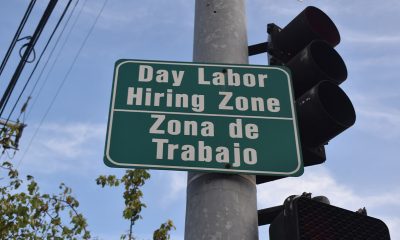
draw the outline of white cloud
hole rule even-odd
[[[42,134],[47,135],[41,140],[41,144],[51,153],[63,156],[70,158],[74,158],[79,156],[90,155],[93,150],[86,147],[87,143],[94,140],[97,140],[104,136],[105,130],[105,125],[87,124],[80,123],[72,124],[71,123],[66,125],[52,124],[46,126],[41,129]]]
[[[77,123],[71,123],[62,124],[53,123],[42,126],[32,143],[29,149],[25,149],[29,147],[22,142],[22,151],[29,150],[26,153],[22,152],[25,156],[20,165],[32,172],[54,173],[58,173],[67,171],[72,172],[80,172],[82,173],[93,170],[93,166],[99,165],[101,161],[97,156],[102,156],[103,143],[105,138],[106,126],[103,124]],[[26,131],[23,140],[28,141],[30,136]],[[96,163],[93,163],[93,156],[96,160]],[[35,130],[34,125],[31,130]]]
[[[259,208],[270,206],[278,205],[282,204],[286,197],[295,194],[297,195],[303,192],[311,192],[315,194],[325,193],[324,190],[329,189],[329,197],[341,195],[347,198],[353,195],[349,189],[343,186],[337,185],[333,178],[329,174],[326,170],[322,169],[323,170],[316,171],[313,169],[309,169],[301,178],[287,178],[265,184],[260,185],[258,188],[258,198]]]
[[[400,42],[400,36],[396,35],[383,35],[374,36],[370,33],[359,33],[349,32],[345,32],[341,35],[343,36],[343,40],[352,43],[376,44],[378,45],[383,44],[399,44]]]
[[[118,4],[116,8],[110,4],[108,4],[102,14],[97,27],[104,29],[111,29],[123,27],[125,28],[129,26],[135,28],[137,21],[146,19],[150,17],[151,12],[148,8],[141,6],[124,6],[126,7],[130,7],[134,9],[131,14],[122,14],[120,9],[118,9]],[[84,12],[92,16],[97,16],[100,7],[92,8],[94,7],[85,7]]]
[[[359,124],[358,123],[358,127],[375,135],[376,136],[389,139],[394,138],[400,138],[400,111],[396,109],[392,109],[392,111],[385,111],[373,110],[366,108],[361,108],[357,110],[357,113],[367,119],[367,121],[364,121]]]
[[[149,1],[148,3],[144,4],[139,1],[128,1],[108,2],[102,14],[97,27],[106,30],[125,29],[125,31],[136,32],[149,31],[155,27],[159,27],[160,24],[173,23],[177,25],[186,25],[187,22],[191,22],[194,11],[193,3],[181,0],[173,3],[175,9],[172,11],[165,11],[166,7],[171,7],[171,2],[167,0],[159,0],[157,1]],[[97,15],[103,2],[101,1],[91,1],[83,10],[85,14],[91,18]],[[159,21],[161,17],[162,21]]]
[[[340,26],[340,30],[342,41],[353,44],[367,44],[370,48],[373,47],[380,49],[387,49],[388,45],[391,44],[394,46],[400,44],[400,36],[398,33],[390,31],[385,31],[382,33],[378,33],[373,31],[369,28],[360,28],[345,26]],[[366,45],[361,45],[364,46]]]
[[[400,218],[398,217],[382,217],[381,220],[383,220],[389,228],[390,234],[391,239],[400,239],[400,230],[399,232],[400,226]]]
[[[261,0],[257,0],[255,1],[249,1],[248,4],[248,8],[255,7],[258,9],[260,9],[266,13],[269,13],[275,15],[293,17],[300,13],[297,8],[297,7],[301,6],[302,7],[306,7],[306,5],[298,5],[302,3],[298,1],[286,2],[281,2],[281,4],[275,4],[270,2],[270,1]],[[250,13],[252,12],[248,12],[248,16]]]
[[[278,205],[282,204],[285,198],[291,195],[295,194],[297,195],[303,192],[310,192],[316,195],[324,195],[328,196],[332,204],[342,207],[356,210],[361,207],[365,206],[368,208],[376,208],[392,206],[396,207],[400,207],[400,201],[397,200],[400,198],[400,188],[395,189],[391,192],[381,193],[375,193],[365,196],[358,195],[354,190],[347,186],[338,183],[330,173],[324,168],[310,169],[300,178],[287,178],[261,185],[258,188],[258,200],[260,207]]]
[[[164,183],[163,194],[161,195],[165,196],[159,202],[165,207],[171,206],[175,201],[182,199],[182,195],[184,195],[186,190],[187,182],[187,172],[183,171],[155,171],[151,173],[156,178],[158,183],[160,181]]]
[[[360,68],[364,71],[362,72],[367,72],[369,69],[374,68],[382,72],[385,70],[380,70],[384,67],[389,68],[396,67],[400,65],[400,57],[396,54],[391,53],[389,54],[383,54],[372,56],[366,56],[349,59],[348,64],[349,62],[349,66],[354,67]]]
[[[372,96],[367,97],[360,95],[356,95],[352,98],[355,103],[355,107],[358,118],[357,122],[356,127],[362,130],[374,135],[374,136],[387,139],[400,138],[400,109],[398,108],[391,107],[382,100],[386,97],[384,95],[381,99],[379,96],[371,97]],[[392,96],[393,99],[398,99],[398,96]]]
[[[180,197],[186,189],[187,183],[187,173],[182,171],[179,172],[177,171],[168,174],[170,178],[169,185],[169,189],[168,193],[166,197],[167,199],[174,200]]]

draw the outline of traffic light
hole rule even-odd
[[[347,79],[347,69],[343,60],[334,48],[340,41],[340,35],[335,25],[329,17],[318,8],[310,6],[306,8],[285,27],[281,28],[273,24],[268,24],[269,42],[255,45],[249,47],[249,56],[266,51],[269,55],[269,61],[271,65],[279,65],[288,67],[291,71],[297,116],[302,148],[304,167],[323,163],[326,159],[324,146],[333,138],[354,124],[356,117],[353,105],[345,93],[338,85]],[[282,177],[257,176],[257,184],[271,181]]]
[[[380,220],[358,212],[354,212],[311,199],[311,196],[293,196],[286,199],[279,214],[274,219],[270,225],[269,232],[270,240],[390,240],[390,236],[389,231],[385,223]]]

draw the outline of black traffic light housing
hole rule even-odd
[[[389,231],[385,223],[380,220],[361,213],[354,212],[311,199],[311,195],[307,196],[303,195],[301,196],[292,196],[286,199],[283,206],[280,207],[280,212],[270,225],[269,234],[270,232],[270,240],[358,240],[390,240],[390,236]]]
[[[312,6],[306,8],[290,22],[287,26],[282,29],[274,24],[268,24],[268,32],[271,38],[271,40],[268,46],[270,54],[274,56],[281,62],[286,63],[313,41],[318,40],[326,41],[330,46],[334,47],[340,43],[340,35],[338,30],[332,20],[324,12],[317,8]]]
[[[301,140],[304,166],[309,166],[323,163],[326,159],[324,146],[332,139],[355,123],[356,116],[352,103],[344,92],[338,85],[347,79],[347,69],[343,60],[334,48],[340,41],[340,35],[333,21],[323,12],[318,8],[310,6],[306,8],[285,27],[281,28],[272,23],[268,25],[269,42],[255,45],[249,47],[249,56],[263,52],[268,52],[270,64],[286,66],[291,70],[292,81],[296,103],[296,109]],[[257,184],[278,179],[283,177],[257,176]]]

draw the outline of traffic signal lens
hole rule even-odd
[[[296,106],[298,121],[302,144],[309,147],[315,147],[324,144],[354,124],[356,117],[353,105],[348,97],[340,87],[335,84],[328,81],[322,81],[306,93],[296,100]]]
[[[287,63],[287,67],[291,70],[293,81],[293,85],[295,93],[295,98],[299,97],[304,93],[323,80],[328,80],[338,85],[344,81],[347,77],[347,69],[345,63],[335,49],[330,46],[327,42],[316,40],[312,42],[304,49],[300,52]]]
[[[341,83],[347,78],[347,69],[343,60],[336,50],[323,41],[313,41],[310,45],[310,52],[315,64],[317,64],[319,69],[322,73],[321,73],[325,78],[325,80],[329,80],[339,85]]]
[[[355,122],[356,117],[355,115],[355,111],[351,102],[348,97],[342,89],[334,85],[327,82],[321,82],[318,89],[319,98],[323,107],[332,120],[336,122],[336,124],[345,128],[352,126]]]
[[[307,7],[304,11],[305,19],[307,19],[309,25],[313,32],[317,35],[319,35],[318,39],[322,39],[326,41],[333,47],[334,47],[340,43],[340,35],[338,30],[333,22],[324,12],[319,9],[315,7],[309,6],[311,7]]]
[[[338,86],[347,79],[347,68],[342,58],[334,48],[340,41],[339,31],[331,19],[321,10],[312,6],[306,8],[284,27],[282,28],[272,23],[268,24],[269,42],[250,46],[248,51],[252,55],[266,51],[269,55],[269,64],[283,66],[290,68],[294,97],[296,104],[297,119],[304,166],[309,166],[323,163],[326,159],[324,144],[354,124],[356,118],[353,106],[348,97]],[[257,183],[272,181],[278,177],[263,177],[257,176]]]

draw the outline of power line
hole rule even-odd
[[[86,44],[98,21],[108,1],[109,0],[105,0],[99,12],[96,17],[94,22],[90,28],[86,36],[73,60],[73,61],[63,79],[56,92],[51,102],[46,111],[34,133],[23,156],[22,157],[19,161],[16,167],[18,169],[26,154],[29,150],[32,143],[43,123],[45,119],[50,111],[54,103],[60,92],[71,72],[82,50]]]
[[[11,111],[10,112],[5,124],[8,122],[17,105],[23,94],[33,75],[38,66],[54,35],[62,21],[66,13],[67,12],[72,1],[73,0],[69,0],[69,1],[64,9],[64,10],[52,32],[44,48],[41,53],[41,54],[32,71],[22,90],[19,95]],[[28,100],[29,102],[29,97]]]
[[[34,33],[25,51],[23,56],[18,65],[0,101],[0,116],[2,115],[11,95],[18,80],[26,63],[36,44],[48,20],[56,5],[59,0],[50,0],[50,1],[44,12]]]
[[[62,45],[57,54],[55,59],[52,64],[41,86],[37,95],[34,99],[29,111],[27,114],[26,118],[28,118],[40,96],[49,78],[49,77],[53,70],[67,42],[68,42],[71,35],[72,31],[75,27],[81,15],[83,9],[87,2],[87,0],[85,0],[83,4],[81,6],[79,10],[78,14],[73,23],[72,26],[67,34],[65,39]],[[30,96],[32,96],[44,72],[45,68],[49,62],[61,38],[62,33],[65,31],[67,25],[64,25],[63,29],[57,40],[55,45],[53,47],[49,56],[38,77],[29,95]],[[72,15],[72,12],[69,17],[67,22],[69,22]],[[77,5],[75,5],[74,10],[76,6]]]
[[[18,41],[20,35],[24,27],[26,22],[29,17],[32,10],[36,2],[36,0],[32,0],[28,6],[28,7],[24,15],[16,32],[13,38],[5,56],[0,66],[0,75],[1,75],[4,69],[13,50],[17,41]]]

